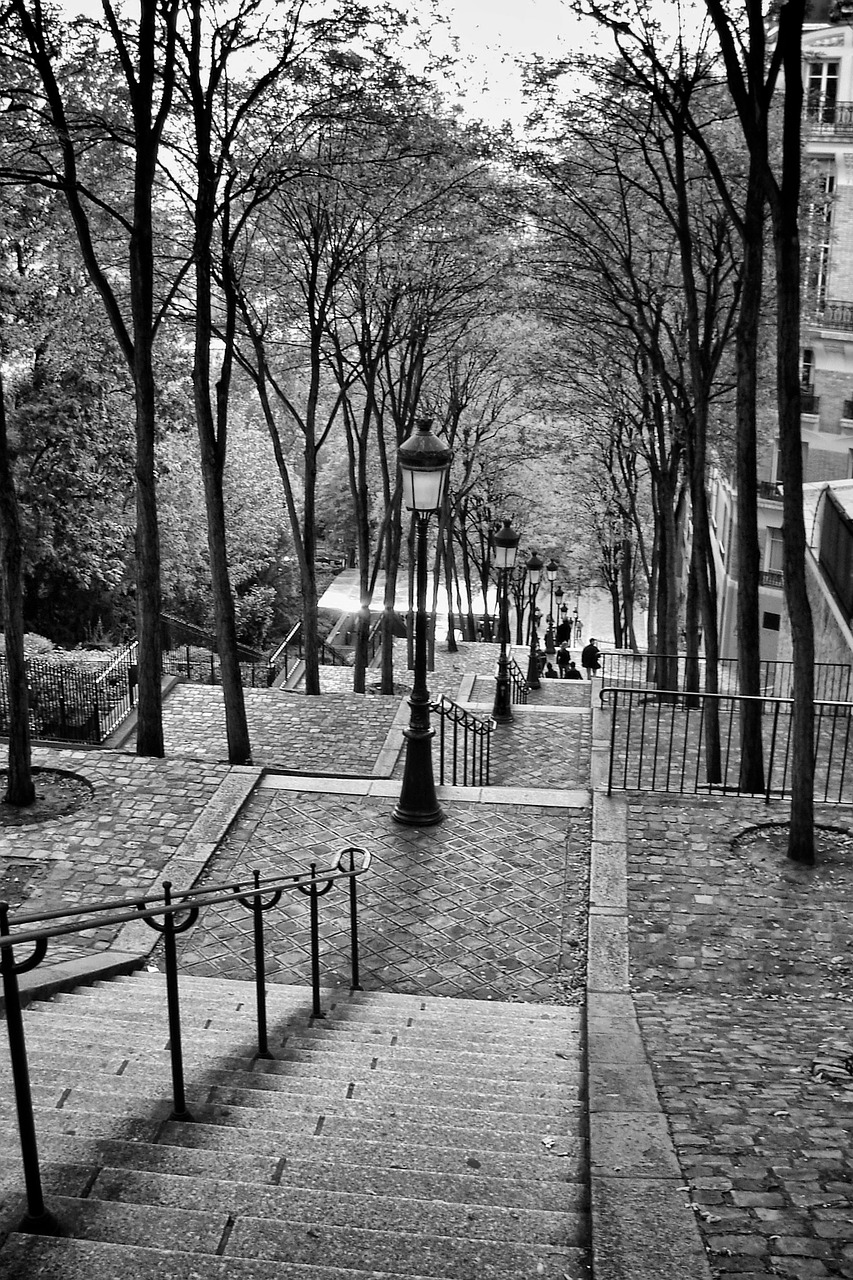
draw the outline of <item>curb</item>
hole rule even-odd
[[[589,1121],[591,1224],[593,1270],[596,1280],[670,1280],[674,1277],[711,1280],[710,1267],[694,1214],[685,1201],[685,1182],[647,1058],[631,992],[629,974],[627,844],[628,800],[606,796],[609,715],[594,704],[591,774],[593,806],[587,961],[587,1068]]]

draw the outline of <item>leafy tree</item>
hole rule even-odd
[[[154,199],[158,153],[174,90],[175,29],[180,0],[141,0],[136,30],[123,26],[120,13],[109,0],[103,0],[103,19],[120,73],[117,78],[105,72],[101,26],[80,22],[72,30],[62,29],[37,0],[9,0],[5,70],[16,74],[15,97],[18,154],[0,173],[5,180],[58,191],[64,196],[86,270],[99,294],[133,382],[136,414],[136,466],[137,628],[139,651],[137,750],[141,755],[163,756],[160,642],[160,572],[154,462],[156,417],[154,345],[158,324],[155,308],[155,236]],[[125,270],[117,273],[112,240],[100,238],[105,229],[126,251]],[[119,161],[116,175],[106,181],[105,151]]]

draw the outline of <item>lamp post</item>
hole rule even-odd
[[[546,651],[553,652],[555,647],[554,640],[554,585],[559,567],[558,563],[552,558],[545,567],[547,577],[550,587],[550,600],[548,622],[548,627],[546,639]]]
[[[507,646],[509,626],[508,617],[508,577],[514,566],[520,535],[511,528],[511,521],[504,518],[503,527],[494,537],[494,562],[499,574],[500,608],[500,654],[496,679],[496,690],[492,715],[494,720],[503,723],[512,719],[511,704],[511,692]]]
[[[400,446],[397,457],[402,475],[404,504],[412,512],[416,527],[416,603],[413,689],[409,699],[410,719],[408,728],[403,731],[406,742],[406,756],[400,797],[392,815],[395,820],[406,825],[425,826],[441,822],[444,815],[438,804],[434,783],[431,742],[434,732],[430,726],[430,698],[426,682],[427,666],[427,626],[426,603],[427,568],[427,527],[431,513],[441,510],[444,499],[452,454],[450,449],[432,433],[432,419],[420,419],[413,434]]]
[[[543,563],[534,550],[526,565],[530,592],[530,648],[527,677],[527,683],[531,689],[540,689],[538,656],[536,649],[537,640],[536,627],[536,600]]]
[[[561,608],[564,592],[562,587],[558,587],[554,592],[554,596],[556,603],[555,621],[559,626]]]

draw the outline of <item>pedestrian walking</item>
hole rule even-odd
[[[564,640],[557,653],[556,658],[560,678],[566,678],[567,669],[571,659],[568,644]]]
[[[586,672],[587,678],[592,679],[599,669],[600,661],[600,652],[593,637],[582,650],[580,659],[582,666]]]

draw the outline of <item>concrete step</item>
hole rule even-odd
[[[339,1137],[324,1130],[295,1149],[288,1135],[267,1125],[261,1129],[216,1125],[201,1120],[189,1124],[171,1121],[161,1127],[158,1138],[161,1143],[208,1150],[275,1155],[289,1160],[297,1158],[319,1163],[327,1167],[413,1169],[431,1173],[474,1174],[498,1179],[560,1181],[583,1178],[586,1147],[584,1139],[577,1135],[555,1141],[549,1131],[543,1132],[541,1147],[531,1154],[477,1146],[473,1142],[462,1148],[427,1144],[410,1137],[394,1146],[380,1137]]]
[[[289,1223],[320,1223],[337,1228],[357,1224],[359,1229],[516,1242],[529,1241],[564,1247],[575,1245],[584,1225],[579,1211],[554,1212],[498,1205],[459,1203],[443,1199],[430,1202],[414,1197],[400,1187],[391,1194],[381,1194],[374,1188],[349,1191],[287,1186],[266,1187],[236,1181],[111,1168],[101,1170],[89,1193],[91,1199],[160,1206],[171,1209],[202,1208],[208,1213],[222,1211],[234,1218],[250,1216]]]
[[[422,1273],[340,1267],[309,1265],[288,1261],[277,1261],[272,1268],[269,1261],[206,1255],[200,1272],[198,1260],[192,1255],[171,1254],[159,1249],[119,1245],[83,1240],[71,1240],[32,1236],[12,1235],[2,1256],[8,1270],[3,1272],[4,1280],[84,1280],[151,1280],[369,1280],[437,1280],[446,1280],[433,1273],[428,1277]],[[550,1273],[557,1280],[582,1274],[564,1270]],[[547,1276],[535,1269],[528,1273],[533,1277]],[[471,1271],[468,1280],[480,1275],[480,1271]]]
[[[374,1041],[388,1042],[397,1037],[398,1042],[412,1045],[431,1044],[434,1052],[452,1053],[465,1051],[511,1053],[521,1046],[546,1047],[551,1043],[557,1053],[578,1031],[579,1015],[544,1024],[525,1020],[473,1028],[468,1020],[450,1021],[420,1016],[378,1020],[372,1013],[361,1017],[358,1005],[346,1010],[346,1016],[327,1016],[314,1020],[309,1007],[290,1011],[267,1005],[269,1032],[279,1032],[281,1020],[286,1019],[286,1034],[317,1046],[341,1037],[357,1043]],[[32,1013],[49,1012],[56,1005],[67,1006],[70,1018],[104,1017],[108,1014],[115,1025],[136,1024],[142,1017],[157,1025],[168,1016],[165,996],[134,1003],[128,994],[118,1001],[70,993],[55,997],[53,1001],[34,1001],[31,1007]],[[181,1004],[182,1023],[188,1028],[246,1028],[250,1033],[255,1026],[256,1004],[222,1006],[193,1004],[183,993]]]
[[[242,1214],[235,1219],[224,1211],[129,1204],[87,1198],[83,1200],[58,1197],[54,1206],[69,1235],[81,1239],[136,1246],[153,1245],[172,1253],[193,1255],[198,1268],[210,1255],[351,1270],[372,1275],[377,1271],[455,1280],[500,1280],[527,1275],[560,1280],[583,1255],[582,1248],[480,1237],[469,1238],[348,1225],[342,1228],[327,1223],[279,1221]]]
[[[486,1176],[467,1165],[467,1172],[453,1173],[376,1165],[360,1167],[341,1160],[328,1165],[307,1157],[243,1153],[237,1151],[41,1132],[38,1143],[45,1189],[54,1194],[73,1195],[79,1186],[89,1187],[100,1169],[107,1166],[136,1171],[231,1180],[242,1183],[388,1196],[543,1210],[554,1213],[585,1210],[589,1205],[585,1186],[577,1181],[545,1181],[524,1177],[520,1170],[511,1178]],[[20,1186],[21,1167],[17,1131],[0,1128],[0,1183]]]
[[[7,1280],[149,1280],[280,1280],[580,1280],[589,1257],[586,1124],[579,1011],[535,1005],[514,1006],[333,992],[326,1019],[312,1019],[309,993],[299,986],[283,989],[267,1005],[272,1059],[256,1059],[254,985],[181,979],[185,1089],[193,1122],[174,1122],[163,976],[145,973],[35,1005],[24,1012],[45,1198],[67,1234],[60,1240],[27,1238],[13,1229],[24,1207],[12,1095],[0,1087],[0,1276]],[[8,1073],[7,1055],[0,1051],[0,1086]]]

